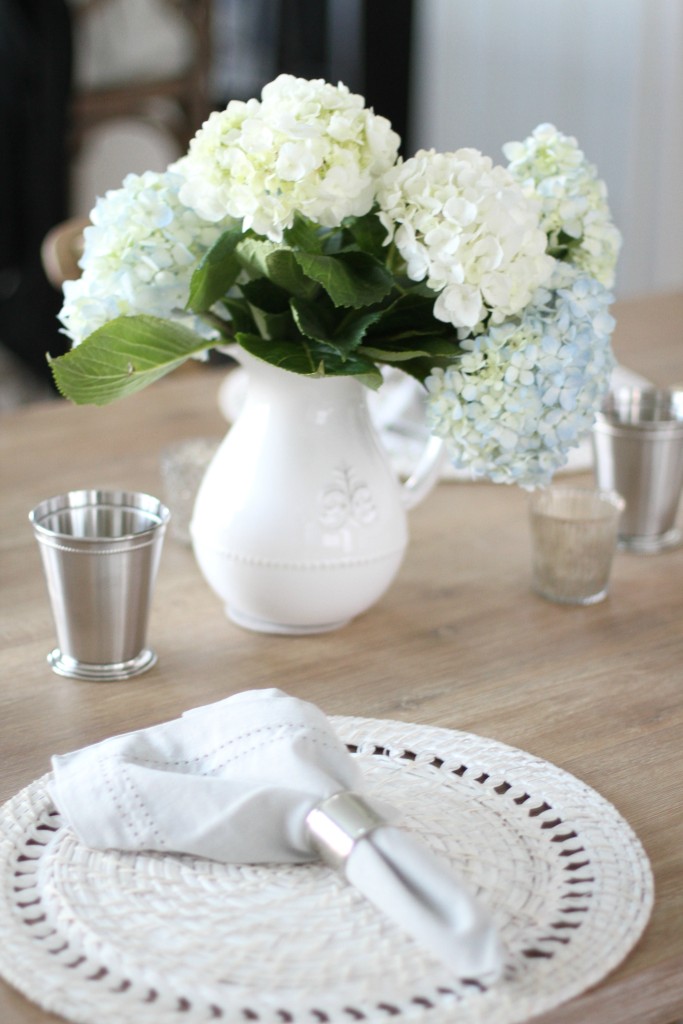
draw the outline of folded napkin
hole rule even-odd
[[[501,956],[497,936],[486,913],[448,869],[422,842],[390,821],[396,813],[366,797],[364,775],[320,708],[275,690],[253,690],[184,713],[181,718],[157,726],[113,737],[89,747],[52,758],[53,774],[49,787],[53,803],[81,841],[90,848],[185,853],[229,863],[302,863],[322,857],[377,906],[461,977],[496,978],[500,972]]]

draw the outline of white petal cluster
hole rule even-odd
[[[465,353],[447,370],[435,369],[425,383],[428,390],[427,416],[431,431],[444,438],[455,465],[498,483],[516,483],[527,488],[543,486],[566,461],[569,449],[577,445],[594,420],[595,413],[608,388],[614,361],[609,342],[615,322],[607,310],[612,296],[597,280],[566,264],[557,263],[549,289],[541,288],[524,314],[461,344]]]
[[[244,226],[279,243],[284,229],[292,225],[296,211],[325,227],[338,227],[346,217],[366,214],[373,205],[378,179],[395,162],[400,139],[387,120],[365,107],[363,97],[351,93],[346,86],[282,75],[263,88],[261,100],[231,101],[225,110],[213,112],[190,144],[189,153],[182,163],[182,172],[186,179],[180,194],[183,201],[208,220],[219,220],[227,215],[243,221]]]
[[[66,333],[76,345],[106,322],[120,315],[147,314],[160,317],[184,318],[182,312],[188,298],[191,275],[202,255],[213,245],[228,224],[207,223],[180,202],[177,193],[182,180],[172,167],[163,173],[148,171],[141,175],[129,174],[120,189],[111,190],[98,200],[90,216],[91,225],[84,230],[84,251],[80,261],[82,277],[64,284],[64,301],[59,317]]]
[[[538,201],[528,198],[509,173],[475,149],[461,149],[448,154],[425,149],[388,171],[379,192],[380,218],[407,265],[407,274],[413,281],[425,280],[430,289],[438,293],[433,316],[468,332],[477,330],[488,317],[495,324],[520,311],[552,271],[553,260],[546,255],[547,238],[539,226]]]
[[[609,288],[613,287],[615,268],[621,244],[621,235],[612,221],[605,182],[598,178],[596,168],[587,161],[575,138],[562,134],[552,124],[541,124],[524,142],[509,142],[502,149],[509,162],[508,169],[529,196],[536,196],[542,205],[541,224],[549,238],[551,251],[557,245],[561,233],[576,241],[570,248],[567,259]]]

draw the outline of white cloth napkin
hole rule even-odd
[[[370,392],[368,397],[370,414],[397,474],[406,478],[412,474],[428,439],[425,417],[426,394],[424,388],[413,378],[393,367],[383,367],[384,384],[377,392]],[[229,373],[219,389],[218,402],[221,411],[228,422],[233,422],[242,407],[248,385],[246,370],[239,368]],[[576,448],[571,448],[567,462],[559,473],[576,473],[591,470],[593,462],[591,438],[589,433]],[[640,375],[618,364],[613,371],[610,386],[612,390],[622,387],[635,387],[648,385],[648,381]],[[444,459],[440,472],[441,480],[460,481],[472,480],[472,474],[467,470],[457,469],[448,459]]]
[[[274,690],[253,690],[184,713],[181,718],[154,727],[109,738],[98,744],[52,758],[53,776],[48,789],[56,807],[81,841],[90,848],[185,853],[231,863],[297,863],[318,858],[306,820],[308,813],[336,793],[351,791],[362,796],[365,788],[363,773],[319,707]],[[449,867],[411,834],[389,822],[384,823],[353,843],[341,869],[350,882],[458,975],[493,980],[500,972],[501,956],[498,939],[485,910],[451,874]],[[374,805],[373,811],[385,816],[388,809]]]

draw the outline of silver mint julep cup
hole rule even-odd
[[[47,656],[51,667],[59,675],[95,681],[127,679],[150,668],[156,661],[156,654],[146,643],[150,607],[166,528],[171,513],[156,497],[142,493],[112,490],[79,490],[46,499],[30,511],[29,519],[39,546],[59,646]]]
[[[619,547],[639,553],[656,553],[681,543],[681,533],[676,522],[683,481],[683,390],[651,388],[622,388],[608,395],[592,429],[596,479],[601,488],[617,490],[626,499],[626,506],[618,525]]]

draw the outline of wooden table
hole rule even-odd
[[[183,710],[250,687],[281,686],[330,712],[459,728],[520,747],[579,776],[615,805],[639,834],[654,867],[657,892],[655,911],[644,937],[624,963],[594,990],[538,1019],[547,1024],[667,1024],[683,1016],[683,548],[653,557],[617,554],[609,599],[590,608],[556,606],[532,594],[525,493],[505,486],[444,483],[411,515],[412,543],[397,581],[378,606],[338,633],[300,638],[255,635],[232,625],[199,574],[190,550],[166,539],[149,631],[160,660],[150,672],[131,681],[100,685],[60,679],[44,660],[55,639],[37,548],[27,521],[28,510],[43,497],[82,486],[118,486],[160,493],[159,452],[172,439],[225,432],[215,399],[223,370],[194,367],[110,408],[76,408],[58,400],[24,408],[0,418],[1,485],[0,512],[0,798],[2,802],[49,769],[49,755],[176,716]],[[617,305],[615,350],[622,363],[664,385],[683,381],[683,294]],[[9,1024],[33,1024],[56,1020],[0,982],[0,1020]]]

